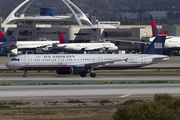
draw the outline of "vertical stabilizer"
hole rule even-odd
[[[150,15],[150,19],[152,31],[152,37],[156,37],[158,34],[159,33],[155,22],[152,15]]]
[[[19,29],[16,29],[10,37],[8,40],[5,35],[0,31],[0,39],[2,42],[0,45],[0,52],[1,56],[3,54],[5,54],[11,51],[13,49],[18,47],[16,46],[19,33]]]
[[[63,32],[58,31],[58,35],[60,44],[69,43],[65,38],[65,36],[61,33]]]
[[[19,33],[19,29],[17,28],[10,37],[8,41],[5,42],[5,44],[11,44],[9,45],[13,44],[16,45]]]
[[[167,31],[161,31],[149,46],[144,53],[141,54],[157,54],[162,55],[163,53],[164,45],[167,33]]]
[[[0,32],[0,42],[6,42],[8,39],[7,38],[1,30]]]

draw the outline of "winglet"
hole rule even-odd
[[[156,37],[158,34],[159,33],[155,22],[152,15],[150,15],[150,19],[152,31],[152,37]]]
[[[167,33],[167,31],[161,31],[158,35],[149,46],[144,53],[141,54],[158,54],[162,55],[163,53],[165,41]]]
[[[58,31],[58,35],[60,44],[69,43],[65,38],[65,36],[61,33],[63,32]]]

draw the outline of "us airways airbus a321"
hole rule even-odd
[[[24,70],[24,77],[27,77],[26,72],[29,70],[56,70],[57,75],[58,74],[80,74],[82,78],[87,76],[85,75],[89,72],[91,77],[95,77],[96,75],[94,71],[97,70],[112,70],[136,68],[139,67],[156,63],[167,60],[170,58],[166,55],[162,55],[167,31],[163,31],[159,33],[159,34],[147,49],[144,53],[140,54],[40,54],[32,55],[34,54],[27,55],[23,55],[15,57],[5,65],[10,69],[17,70]]]

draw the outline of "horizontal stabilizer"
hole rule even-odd
[[[168,60],[171,59],[167,56],[159,58],[153,58],[152,63],[156,63]]]

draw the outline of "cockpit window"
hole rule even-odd
[[[18,59],[14,58],[10,61],[21,61]]]

